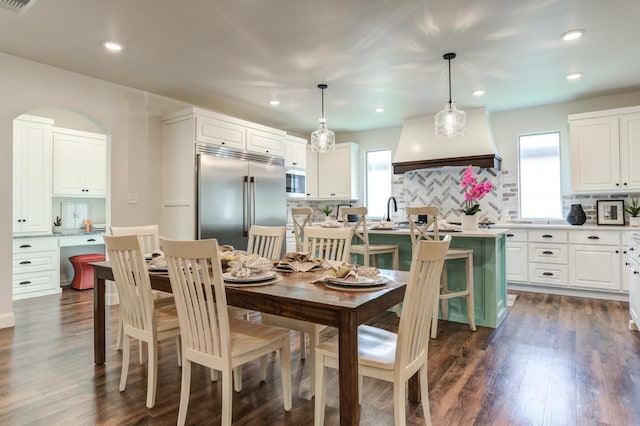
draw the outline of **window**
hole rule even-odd
[[[365,159],[366,166],[366,203],[369,217],[382,217],[386,216],[386,204],[388,199],[391,195],[392,175],[391,154],[391,150],[381,150],[377,151],[367,151]]]
[[[562,219],[561,188],[560,161],[560,132],[555,132],[522,135],[518,136],[519,188],[520,217],[528,219]]]

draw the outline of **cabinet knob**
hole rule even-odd
[[[588,239],[595,240],[601,239],[597,236],[589,236]]]
[[[29,281],[23,281],[18,284],[20,285],[26,285],[32,283]]]
[[[549,250],[541,252],[546,255],[553,255],[553,252],[551,251],[547,251]]]
[[[18,264],[23,265],[31,264],[31,261],[22,261]]]
[[[631,264],[629,262],[625,262],[625,266],[629,266]]]
[[[636,275],[640,273],[637,271],[632,272],[635,274],[633,275]]]
[[[542,275],[547,276],[553,276],[554,274],[550,272],[543,272]]]
[[[221,145],[225,145],[227,143],[223,141],[222,140]]]
[[[616,183],[616,186],[620,186],[620,184],[618,183]]]
[[[623,254],[627,254],[627,251],[625,250],[623,250]]]
[[[553,238],[553,236],[549,234],[546,234],[542,235],[542,238]]]
[[[624,182],[623,185],[626,186],[627,186],[627,182]]]
[[[21,247],[19,248],[29,248],[33,247],[29,244],[24,244],[19,246]]]
[[[292,162],[292,166],[293,164],[294,166],[298,164],[296,162]]]
[[[92,238],[91,238],[86,241],[88,242],[95,242],[96,240]]]
[[[615,253],[618,254],[619,252],[619,250],[615,250]]]
[[[514,234],[509,233],[505,235],[508,237],[514,237]]]

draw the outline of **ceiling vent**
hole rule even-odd
[[[11,10],[18,13],[23,13],[31,7],[37,0],[0,0],[0,7]]]

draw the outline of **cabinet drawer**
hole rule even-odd
[[[529,281],[533,283],[547,284],[566,287],[568,283],[567,265],[537,263],[529,263]]]
[[[29,253],[21,253],[13,256],[13,273],[17,274],[36,271],[55,269],[59,258],[57,250],[51,250],[49,251],[45,251]]]
[[[60,247],[78,246],[95,245],[103,245],[104,243],[103,236],[100,234],[96,235],[92,235],[70,236],[60,237]]]
[[[568,257],[567,246],[563,244],[549,244],[529,243],[528,249],[530,262],[538,262],[560,264],[566,264]]]
[[[521,229],[508,229],[505,234],[506,238],[506,242],[509,243],[510,241],[525,242],[527,241],[527,230]]]
[[[196,140],[200,142],[211,143],[237,149],[245,149],[245,127],[235,124],[211,118],[196,117]]]
[[[33,252],[51,250],[57,249],[58,245],[58,239],[54,237],[44,237],[42,238],[18,238],[13,240],[13,253],[15,254]]]
[[[567,231],[551,230],[528,230],[528,238],[529,242],[544,242],[563,243],[567,243]]]
[[[22,294],[50,290],[55,290],[59,289],[57,273],[58,274],[57,269],[52,271],[45,271],[22,274],[15,274],[12,281],[13,287],[13,292],[14,296]]]
[[[620,245],[620,233],[612,231],[588,231],[571,231],[569,234],[569,241],[573,244],[597,244]]]
[[[246,149],[249,151],[278,156],[284,156],[284,137],[280,135],[249,128],[247,130],[247,142]]]

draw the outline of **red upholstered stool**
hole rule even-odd
[[[105,261],[105,255],[101,254],[83,254],[69,257],[69,260],[73,266],[74,270],[74,277],[71,283],[71,287],[79,290],[88,289],[92,289],[94,285],[93,267],[88,264],[92,262],[96,262]]]

